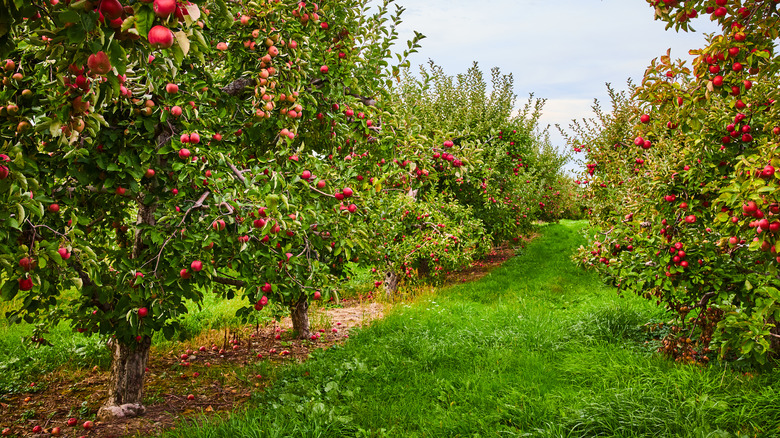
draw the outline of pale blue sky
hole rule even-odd
[[[411,39],[413,29],[426,35],[419,53],[411,58],[412,65],[424,64],[430,58],[452,75],[463,72],[476,60],[485,74],[494,66],[514,76],[518,103],[522,104],[531,91],[538,97],[548,99],[543,123],[568,125],[570,119],[588,116],[594,97],[607,104],[605,83],[609,82],[621,89],[629,77],[638,82],[652,59],[665,54],[667,48],[672,48],[672,58],[691,59],[687,50],[703,46],[704,37],[701,32],[712,32],[716,30],[707,15],[693,22],[698,33],[665,31],[663,22],[653,20],[653,9],[643,0],[395,0],[406,9],[399,31],[403,41]],[[552,141],[561,147],[563,141],[552,126]]]

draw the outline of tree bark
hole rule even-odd
[[[384,286],[386,294],[388,300],[392,302],[397,291],[398,285],[398,278],[396,274],[393,270],[388,270],[385,277]]]
[[[108,346],[112,353],[112,362],[108,386],[108,397],[105,403],[98,413],[98,418],[106,419],[138,416],[143,414],[145,410],[143,406],[144,378],[152,338],[145,336],[142,341],[134,345],[127,345],[113,339],[109,341]]]
[[[298,301],[298,303],[291,307],[291,317],[293,324],[293,328],[300,339],[305,339],[311,336],[308,312],[309,305],[307,299],[304,297]]]
[[[771,352],[770,354],[776,357],[780,356],[780,325],[773,317],[769,317],[767,322],[775,326],[769,330],[772,335],[770,337],[770,348]]]
[[[430,267],[427,259],[420,259],[417,271],[418,271],[418,276],[421,278],[427,278],[430,274]]]

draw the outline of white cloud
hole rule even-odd
[[[397,0],[398,4],[407,8],[399,31],[404,41],[412,36],[413,29],[426,35],[419,53],[410,58],[413,65],[424,64],[431,58],[449,74],[462,73],[476,60],[485,72],[496,65],[504,73],[512,73],[515,79],[515,90],[522,104],[529,93],[548,100],[543,122],[568,124],[568,120],[590,114],[590,105],[595,97],[604,102],[607,98],[605,83],[609,82],[621,90],[628,78],[640,79],[651,59],[663,55],[668,47],[673,47],[672,56],[688,59],[687,49],[702,45],[703,35],[664,31],[664,23],[653,20],[653,11],[643,0]],[[705,18],[697,25],[710,33],[715,28]]]

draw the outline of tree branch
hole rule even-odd
[[[216,277],[212,277],[213,281],[220,284],[234,286],[238,287],[242,287],[242,288],[247,286],[247,283],[241,280],[215,276]]]
[[[148,263],[155,259],[157,260],[153,271],[155,275],[158,269],[159,263],[164,249],[170,241],[174,236],[178,230],[185,221],[190,212],[194,209],[198,209],[202,207],[205,200],[210,194],[210,191],[205,191],[201,196],[196,202],[196,203],[187,210],[181,220],[177,226],[177,231],[176,231],[168,237],[161,247],[160,250],[155,258],[151,259]]]
[[[242,173],[234,164],[230,163],[229,166],[236,177],[236,178],[244,184],[246,184],[246,179],[242,174]]]
[[[239,78],[234,81],[221,89],[221,91],[231,96],[237,96],[245,92],[247,87],[255,85],[256,81],[253,78],[246,76]]]

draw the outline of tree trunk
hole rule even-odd
[[[300,339],[305,339],[311,336],[308,312],[309,305],[308,300],[304,297],[299,300],[298,303],[291,307],[291,317],[293,324],[293,328]]]
[[[769,317],[767,322],[774,325],[774,327],[770,329],[770,346],[771,354],[776,357],[780,356],[780,325],[773,317]]]
[[[386,273],[384,284],[386,295],[388,300],[392,302],[397,291],[398,285],[398,278],[396,274],[393,270],[389,269]]]
[[[108,397],[105,403],[98,413],[98,418],[104,420],[128,417],[135,417],[141,415],[146,411],[143,405],[144,378],[151,341],[151,337],[145,336],[139,344],[127,345],[115,340],[109,341],[108,346],[112,353],[112,362],[108,386]]]
[[[417,271],[419,279],[420,278],[427,278],[430,274],[430,267],[427,259],[423,259],[419,260],[419,265]]]

